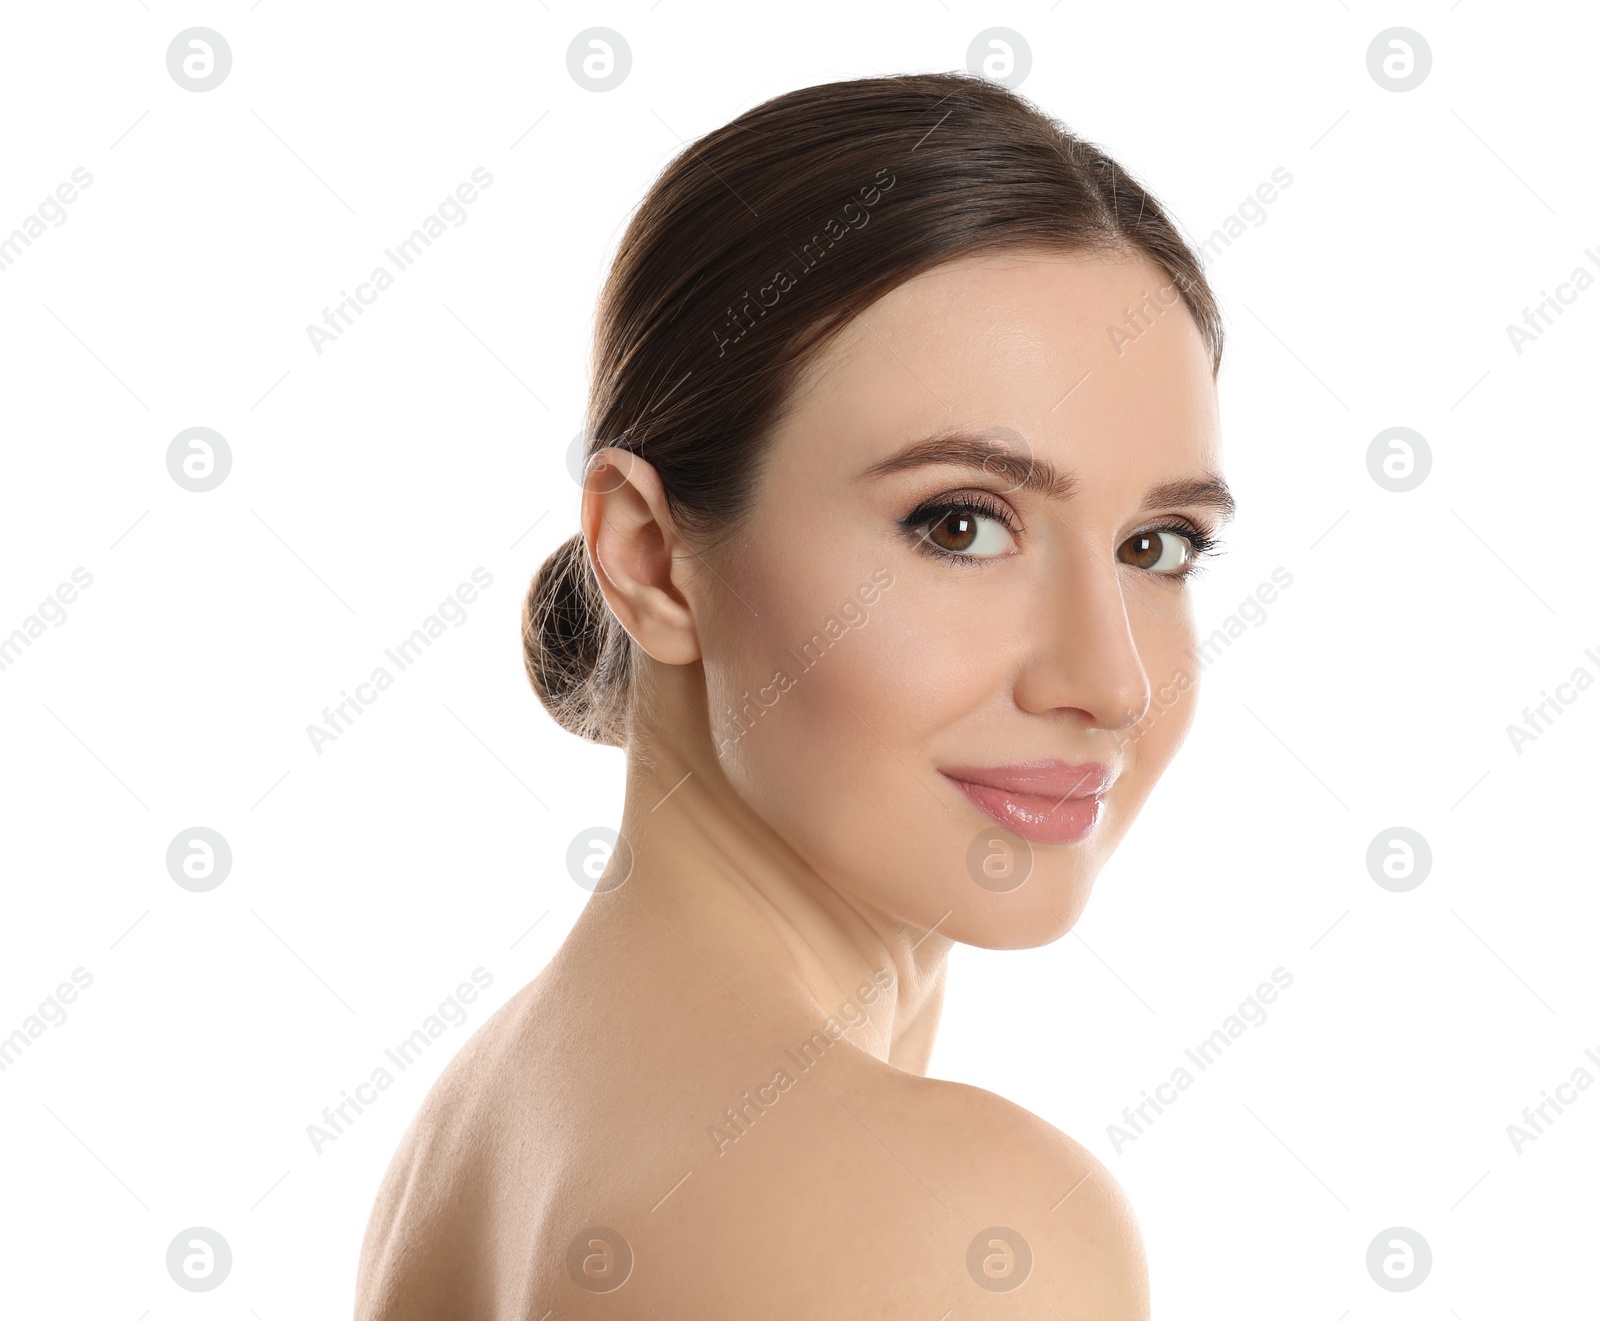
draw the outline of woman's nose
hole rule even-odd
[[[1130,611],[1156,610],[1108,553],[1098,553],[1081,543],[1070,548],[1063,572],[1042,595],[1031,629],[1033,643],[1014,685],[1015,700],[1022,709],[1040,714],[1058,710],[1081,711],[1089,727],[1114,731],[1138,724],[1148,710],[1152,690],[1130,624]]]

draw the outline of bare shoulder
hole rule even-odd
[[[526,986],[500,1008],[463,1044],[421,1101],[381,1181],[365,1228],[358,1265],[355,1315],[359,1321],[423,1321],[463,1307],[475,1315],[497,1315],[501,1283],[488,1249],[496,1239],[491,1221],[504,1219],[510,1185],[513,1222],[527,1226],[538,1212],[516,1161],[509,1161],[498,1138],[507,1095],[516,1096],[519,1072],[518,1046],[531,988]]]
[[[1126,1196],[1101,1162],[1076,1141],[1020,1106],[981,1088],[909,1074],[860,1053],[831,1058],[823,1071],[800,1073],[785,1092],[771,1094],[771,1113],[753,1114],[748,1131],[695,1173],[653,1218],[664,1237],[652,1245],[657,1257],[683,1261],[695,1256],[726,1264],[710,1276],[735,1315],[741,1309],[780,1320],[839,1315],[922,1321],[943,1317],[1097,1321],[1149,1321],[1148,1280],[1142,1240]],[[664,1298],[676,1307],[705,1301],[688,1279]]]
[[[1104,1164],[1078,1142],[1028,1110],[981,1087],[891,1072],[862,1094],[862,1111],[873,1110],[881,1128],[878,1136],[923,1188],[921,1197],[894,1199],[901,1209],[914,1208],[914,1214],[898,1222],[890,1248],[906,1292],[904,1316],[943,1315],[947,1309],[965,1316],[1057,1315],[1087,1321],[1146,1321],[1150,1314],[1147,1265],[1139,1227],[1125,1193]]]

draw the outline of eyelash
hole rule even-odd
[[[1191,546],[1191,559],[1179,573],[1158,575],[1184,581],[1204,571],[1206,559],[1216,553],[1220,544],[1217,539],[1205,530],[1187,520],[1180,520],[1141,531],[1148,532],[1172,532],[1187,539]]]
[[[991,518],[1001,523],[1014,536],[1020,535],[1020,530],[1008,510],[998,502],[975,493],[949,499],[939,499],[925,503],[900,520],[900,525],[918,549],[947,563],[958,563],[965,567],[984,567],[998,557],[973,556],[950,551],[933,543],[926,533],[929,527],[951,513],[967,513]],[[1209,531],[1186,519],[1175,519],[1170,522],[1140,530],[1132,535],[1168,532],[1181,536],[1191,544],[1191,559],[1184,569],[1175,573],[1157,573],[1158,577],[1182,581],[1201,573],[1205,559],[1217,552],[1220,544]]]

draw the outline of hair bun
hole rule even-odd
[[[532,686],[547,710],[564,728],[594,742],[619,747],[626,746],[629,639],[605,601],[587,555],[582,534],[576,534],[560,545],[546,560],[533,579],[524,602],[522,624],[525,669]]]

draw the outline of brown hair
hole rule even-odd
[[[734,529],[753,502],[765,440],[802,369],[849,318],[898,285],[942,262],[976,252],[1022,247],[1146,256],[1171,276],[1211,353],[1213,376],[1220,366],[1224,329],[1197,256],[1153,196],[1115,161],[1009,90],[968,74],[940,73],[866,78],[807,87],[764,102],[683,149],[659,178],[626,228],[598,304],[584,459],[608,444],[639,454],[658,470],[673,518],[691,540]],[[523,609],[526,672],[546,708],[565,728],[597,743],[626,747],[633,710],[634,645],[603,599],[580,532],[558,548],[535,575]]]

